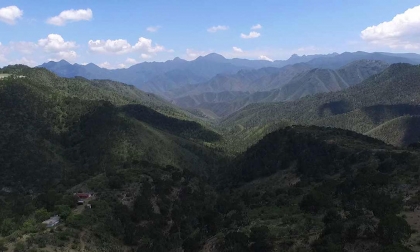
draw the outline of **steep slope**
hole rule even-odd
[[[342,91],[315,95],[316,96],[305,97],[297,101],[280,103],[250,105],[239,111],[230,117],[223,121],[223,125],[230,127],[240,125],[246,128],[261,126],[266,124],[284,120],[288,120],[294,123],[301,124],[312,124],[333,127],[338,127],[351,130],[362,133],[365,133],[372,129],[389,120],[405,115],[418,115],[420,100],[419,93],[420,85],[419,81],[420,77],[420,67],[407,64],[394,64],[380,74],[372,76],[360,84]]]
[[[379,73],[386,69],[389,65],[381,61],[373,61],[364,60],[353,62],[337,70],[325,69],[314,69],[294,78],[288,83],[278,90],[273,91],[268,95],[269,99],[264,99],[265,102],[270,101],[289,101],[298,99],[308,95],[311,95],[319,93],[332,92],[339,91],[355,85],[359,83],[372,75]]]
[[[8,248],[30,250],[38,249],[75,252],[80,250],[99,251],[212,251],[216,252],[235,251],[251,252],[256,251],[331,251],[331,247],[338,251],[409,251],[403,246],[410,244],[412,249],[420,248],[415,243],[417,235],[410,230],[416,228],[415,221],[400,216],[418,214],[418,210],[410,211],[419,205],[418,169],[420,154],[414,150],[397,149],[382,142],[350,131],[326,128],[297,126],[273,132],[233,160],[225,160],[209,184],[187,169],[158,165],[143,161],[135,162],[123,168],[111,170],[86,179],[82,183],[63,191],[62,186],[52,187],[38,195],[3,194],[0,211],[2,218],[0,232]],[[95,192],[94,196],[86,200],[91,207],[77,206],[72,194],[80,191]],[[55,228],[45,230],[40,223],[51,214],[60,214],[61,222]]]
[[[79,78],[73,79],[60,78],[43,69],[32,69],[21,66],[3,68],[2,71],[26,76],[22,78],[11,76],[0,81],[0,115],[2,123],[0,127],[1,144],[0,159],[2,163],[0,187],[6,186],[15,189],[36,190],[60,183],[69,185],[106,170],[131,165],[131,163],[143,160],[163,165],[169,164],[196,170],[201,174],[205,175],[206,160],[210,152],[203,146],[202,142],[213,142],[219,140],[219,135],[207,129],[195,122],[169,117],[144,105],[149,104],[158,109],[179,118],[187,116],[159,99],[149,96],[128,86],[113,82],[91,81]],[[174,128],[168,127],[175,124]]]
[[[390,144],[397,146],[406,146],[412,143],[420,142],[420,116],[401,116],[386,122],[367,132],[366,131],[366,135],[376,138],[380,139]]]
[[[222,187],[228,185],[229,190],[244,207],[248,222],[236,231],[235,236],[228,232],[220,242],[225,246],[241,246],[252,245],[252,233],[258,231],[262,237],[258,241],[265,251],[409,251],[403,249],[403,245],[411,237],[414,242],[416,235],[411,236],[411,229],[415,224],[410,221],[410,227],[405,219],[398,217],[405,206],[418,204],[416,193],[418,188],[414,174],[418,173],[417,166],[420,160],[417,152],[410,152],[396,149],[377,140],[349,131],[327,128],[295,126],[276,131],[268,135],[247,150],[221,171],[220,183]],[[395,240],[387,240],[385,233],[392,230]],[[402,200],[402,194],[412,199],[412,202]]]
[[[280,68],[269,67],[256,70],[242,70],[234,74],[228,75],[224,74],[224,75],[219,74],[207,82],[198,84],[194,86],[189,86],[173,90],[168,93],[168,96],[173,97],[198,95],[204,93],[216,93],[228,91],[233,92],[252,92],[269,90],[282,87],[300,73],[310,70],[310,67],[304,64],[296,64],[294,65],[287,66]]]
[[[224,100],[218,98],[222,95],[209,93],[181,97],[174,100],[175,104],[187,108],[198,108],[212,111],[220,117],[226,116],[249,104],[256,103],[262,103],[284,101],[292,101],[310,95],[320,93],[340,91],[355,85],[361,82],[372,75],[380,73],[390,65],[386,63],[379,61],[362,60],[353,62],[338,70],[326,69],[315,69],[309,70],[308,65],[300,64],[280,68],[277,73],[265,76],[257,79],[251,83],[242,80],[235,75],[229,78],[229,81],[224,82],[216,77],[206,84],[199,84],[195,90],[193,87],[189,93],[199,93],[209,89],[209,87],[222,86],[226,89],[228,83],[229,88],[236,91],[229,96]],[[238,91],[242,89],[248,90],[249,94]],[[231,83],[237,84],[232,88]],[[251,80],[248,76],[245,80]],[[217,88],[213,90],[224,90]],[[184,93],[188,93],[185,89]],[[216,99],[208,99],[212,97]],[[218,108],[226,108],[221,110]],[[273,89],[268,91],[263,90]],[[226,95],[221,96],[226,98]]]

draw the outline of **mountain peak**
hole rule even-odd
[[[219,54],[215,53],[211,53],[205,56],[199,57],[199,58],[207,60],[216,61],[225,61],[226,59],[225,57]]]
[[[296,54],[295,54],[291,55],[291,57],[289,59],[289,60],[296,59],[300,58],[300,56]]]
[[[65,64],[68,65],[66,64],[71,65],[69,62],[63,59],[57,62],[57,63],[61,64]]]

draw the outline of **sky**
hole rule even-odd
[[[364,51],[409,52],[420,53],[420,0],[366,0],[362,1],[346,0],[267,0],[263,1],[247,0],[213,0],[209,1],[185,0],[127,0],[123,1],[111,0],[36,0],[0,0],[0,66],[19,63],[34,66],[50,61],[66,60],[72,63],[86,64],[93,63],[106,68],[123,68],[145,61],[165,61],[178,57],[189,60],[214,52],[229,58],[276,60],[288,59],[292,54],[304,55]]]

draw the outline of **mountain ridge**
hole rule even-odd
[[[353,61],[366,59],[375,60],[380,60],[390,64],[395,63],[407,63],[416,64],[420,63],[420,58],[412,54],[408,55],[400,54],[355,52],[353,53],[346,52],[341,54],[314,55],[292,56],[286,60],[277,60],[272,62],[263,60],[231,59],[227,59],[221,55],[214,53],[205,56],[201,56],[194,60],[190,61],[183,60],[178,57],[164,62],[144,62],[133,65],[128,68],[111,70],[99,67],[91,63],[87,65],[71,64],[65,64],[65,62],[50,62],[39,65],[54,72],[62,77],[68,77],[81,76],[90,79],[96,79],[103,78],[134,85],[144,91],[152,92],[160,92],[156,94],[162,95],[161,90],[168,91],[175,86],[179,88],[189,84],[198,84],[204,80],[207,81],[218,74],[235,73],[243,69],[257,69],[265,67],[274,67],[279,68],[290,64],[303,63],[307,64],[313,68],[325,68],[338,69]],[[192,79],[187,76],[177,75],[168,78],[165,74],[175,70],[189,71],[200,78]],[[154,78],[160,78],[163,82],[157,83],[155,82],[147,83]],[[158,87],[153,87],[157,85],[161,85]]]
[[[352,62],[337,70],[331,69],[315,68],[311,68],[305,63],[301,63],[281,68],[274,74],[254,79],[248,77],[249,82],[241,81],[242,76],[238,73],[229,78],[225,78],[225,82],[220,80],[216,81],[218,77],[215,77],[207,83],[196,85],[195,89],[191,86],[179,93],[192,93],[192,95],[175,98],[174,103],[182,107],[189,108],[209,109],[216,113],[219,117],[225,117],[234,112],[238,109],[252,103],[261,103],[285,101],[293,101],[308,95],[313,95],[319,93],[340,91],[355,85],[361,82],[372,75],[380,73],[389,65],[381,61],[361,60]],[[232,103],[224,105],[225,110],[220,111],[220,102],[225,103]],[[261,71],[267,68],[263,68],[258,70],[250,70],[253,71]],[[229,98],[225,100],[217,99],[222,97]],[[226,92],[231,92],[229,96],[226,96]],[[216,86],[220,88],[214,92]],[[213,85],[214,81],[219,86]],[[218,95],[218,90],[223,93]],[[238,97],[232,97],[235,93]],[[215,97],[210,101],[209,97]],[[199,92],[195,90],[202,88]],[[232,87],[231,84],[238,85]]]

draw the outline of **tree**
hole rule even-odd
[[[269,237],[269,230],[267,226],[257,226],[259,227],[255,227],[251,228],[250,241],[252,242],[251,249],[252,251],[257,252],[264,252],[271,251],[272,247],[271,241]]]
[[[20,241],[15,244],[14,252],[23,252],[27,251],[26,248],[26,247],[25,243],[24,243]]]
[[[8,250],[8,249],[5,245],[5,241],[2,239],[0,239],[0,252],[4,252]]]
[[[300,207],[303,211],[316,214],[320,211],[329,207],[332,205],[330,197],[329,197],[323,193],[319,192],[312,192],[306,195],[305,195],[300,203]]]
[[[389,215],[381,219],[379,223],[377,232],[383,244],[399,244],[409,239],[411,235],[411,229],[407,222],[401,217],[393,215]]]
[[[224,241],[222,245],[222,249],[223,251],[236,252],[242,252],[249,251],[248,244],[249,240],[248,236],[241,232],[230,232],[225,236]]]
[[[38,223],[46,220],[49,218],[51,214],[44,208],[43,208],[36,210],[36,211],[34,215],[35,219]]]
[[[7,236],[11,234],[16,228],[16,224],[11,218],[8,218],[4,219],[0,226],[0,232],[3,236]]]
[[[55,207],[55,211],[60,217],[61,218],[65,220],[69,215],[70,217],[71,212],[72,212],[71,208],[67,205],[59,205]]]

